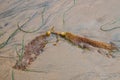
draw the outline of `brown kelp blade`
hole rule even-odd
[[[105,55],[108,56],[112,56],[112,57],[114,56],[110,53],[115,50],[119,50],[117,46],[114,44],[114,45],[110,43],[111,44],[103,42],[94,40],[88,38],[75,35],[69,32],[55,32],[54,29],[54,27],[51,31],[51,33],[52,33],[58,36],[58,35],[66,39],[67,40],[68,40],[75,45],[82,47],[80,48],[85,48],[89,49],[92,47],[90,46],[100,48],[101,51],[101,48],[106,50],[109,52]]]
[[[35,61],[35,60],[38,56],[41,52],[42,53],[44,48],[48,41],[47,40],[48,36],[49,37],[48,33],[41,35],[32,40],[30,43],[27,43],[29,44],[25,46],[25,51],[22,57],[22,58],[17,60],[15,66],[14,64],[13,68],[23,70],[25,70],[28,66],[29,64],[30,66],[31,62]]]
[[[90,45],[94,47],[102,48],[110,51],[115,50],[117,50],[117,46],[114,45],[114,46],[108,43],[103,42],[94,40],[87,38],[75,35],[71,33],[67,32],[63,34],[63,33],[60,34],[70,41],[76,45],[79,45],[81,43],[85,43]]]

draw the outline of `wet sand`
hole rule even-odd
[[[10,0],[0,0],[0,43],[6,43],[8,44],[4,46],[4,45],[0,46],[0,80],[12,80],[12,71],[14,75],[14,80],[119,80],[120,78],[120,52],[116,52],[112,54],[116,57],[114,58],[109,58],[100,54],[95,50],[90,51],[81,49],[60,38],[60,42],[55,46],[53,46],[53,43],[49,43],[45,48],[42,54],[40,54],[37,58],[28,68],[29,69],[39,72],[31,72],[16,70],[11,67],[16,63],[17,56],[16,49],[17,47],[17,50],[21,49],[22,40],[24,39],[24,45],[25,45],[32,40],[37,36],[43,33],[44,33],[52,27],[50,26],[54,26],[56,31],[67,31],[73,33],[77,35],[83,36],[96,40],[106,42],[112,42],[116,44],[118,46],[120,46],[120,28],[114,29],[110,31],[104,31],[100,30],[100,26],[103,26],[104,29],[109,29],[117,27],[120,25],[120,13],[119,9],[120,5],[120,1],[118,0]],[[26,31],[32,33],[26,33],[19,30],[17,30],[17,25],[23,25],[22,29]],[[7,42],[5,41],[10,37],[11,37]],[[15,33],[11,36],[10,36],[13,32]],[[55,42],[55,38],[53,36],[54,40]]]

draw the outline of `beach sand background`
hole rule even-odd
[[[5,45],[5,42],[10,36],[13,32],[15,32],[8,41],[6,46],[3,46],[0,50],[0,80],[13,80],[12,77],[13,76],[15,80],[119,80],[120,78],[120,52],[114,52],[115,58],[107,58],[107,57],[100,54],[95,50],[91,51],[83,50],[79,48],[76,46],[72,45],[63,39],[60,38],[60,42],[55,46],[53,46],[53,43],[49,43],[45,48],[43,53],[40,55],[38,57],[28,68],[35,71],[39,71],[37,72],[31,72],[25,71],[15,70],[11,67],[15,64],[17,58],[16,47],[18,51],[20,48],[21,50],[21,45],[24,38],[24,45],[25,45],[37,36],[43,33],[44,33],[52,27],[50,26],[54,26],[55,30],[58,31],[67,31],[78,35],[87,37],[93,39],[106,42],[112,42],[116,44],[118,46],[120,46],[120,30],[119,28],[109,31],[104,31],[100,30],[101,25],[105,29],[109,29],[114,28],[120,26],[120,1],[118,0],[0,0],[0,43],[4,43]],[[18,28],[17,25],[23,25],[22,29],[26,31],[33,32],[31,33],[26,33],[19,30],[15,31]],[[53,35],[54,41],[55,39]]]

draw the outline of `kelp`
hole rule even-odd
[[[23,45],[24,49],[25,49],[23,55],[22,53],[22,57],[19,58],[19,61],[18,59],[16,63],[13,67],[13,68],[23,70],[27,70],[28,65],[30,65],[37,57],[39,55],[43,52],[43,50],[48,42],[49,41],[48,38],[49,38],[51,34],[56,35],[57,40],[55,41],[57,42],[59,41],[58,36],[62,36],[60,37],[63,38],[67,40],[73,44],[81,47],[82,48],[89,48],[90,46],[98,48],[107,50],[109,53],[104,53],[109,57],[111,56],[112,57],[114,56],[110,53],[113,52],[111,51],[118,50],[118,47],[115,45],[107,43],[100,41],[93,40],[88,38],[76,35],[69,32],[56,32],[55,33],[54,28],[52,28],[44,34],[43,34],[39,36],[38,36],[26,45],[25,48]],[[100,52],[99,49],[98,52]]]
[[[114,56],[110,53],[117,50],[118,51],[119,50],[117,46],[115,44],[111,43],[110,44],[105,42],[93,40],[89,38],[84,37],[73,34],[69,32],[55,32],[52,28],[51,33],[52,33],[56,35],[57,37],[58,35],[67,40],[73,44],[78,46],[82,48],[82,49],[85,48],[89,49],[91,46],[94,47],[101,49],[107,50],[109,52],[105,54],[108,56],[109,58],[111,56],[112,57]],[[102,51],[98,50],[99,53]]]
[[[15,65],[12,67],[16,69],[24,70],[28,67],[27,66],[31,64],[31,62],[35,61],[35,60],[39,54],[40,55],[43,51],[43,50],[46,45],[48,41],[47,39],[49,36],[49,34],[47,33],[45,34],[41,34],[43,35],[38,36],[30,42],[29,41],[28,45],[25,46],[25,50],[23,51],[25,51],[21,58],[22,59],[17,60]]]
[[[26,70],[29,64],[30,65],[34,60],[35,62],[35,58],[36,59],[39,54],[40,56],[40,53],[42,53],[44,48],[46,45],[48,41],[47,39],[49,36],[49,32],[48,32],[44,34],[43,34],[39,36],[38,36],[30,42],[25,46],[24,55],[23,53],[22,57],[19,57],[21,58],[17,60],[15,66],[14,64],[13,68],[22,70]]]

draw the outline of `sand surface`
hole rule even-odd
[[[107,42],[112,42],[116,44],[118,46],[120,46],[120,28],[115,29],[110,31],[104,31],[100,30],[100,26],[103,26],[104,29],[109,29],[114,28],[120,26],[120,0],[0,0],[0,44],[4,43],[17,28],[17,24],[21,25],[25,24],[22,28],[23,30],[31,32],[32,33],[26,33],[19,30],[8,40],[7,45],[0,49],[0,80],[13,80],[12,78],[12,74],[13,74],[14,80],[118,80],[120,79],[120,52],[117,52],[113,53],[115,57],[116,58],[107,58],[107,57],[100,54],[95,50],[90,51],[84,50],[81,49],[76,46],[72,45],[68,42],[63,39],[60,38],[60,42],[55,46],[53,46],[53,43],[49,43],[45,48],[43,53],[37,57],[37,59],[27,68],[39,72],[31,72],[16,70],[11,67],[16,63],[17,56],[16,49],[17,48],[18,52],[21,48],[21,45],[24,38],[24,43],[25,45],[37,36],[43,33],[44,33],[52,27],[50,26],[54,26],[56,31],[67,31],[72,33],[90,38],[96,40]],[[53,35],[53,38],[55,42],[55,37]]]

